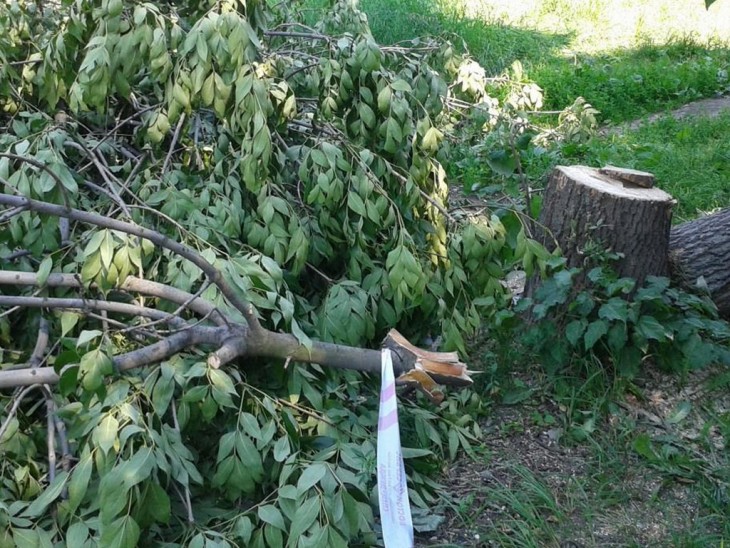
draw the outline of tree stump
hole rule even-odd
[[[552,173],[546,188],[539,223],[546,229],[542,242],[549,248],[559,245],[569,267],[590,267],[590,251],[593,243],[606,251],[623,255],[612,265],[619,275],[634,278],[640,285],[648,275],[669,276],[668,256],[672,209],[675,202],[668,193],[653,187],[653,178],[651,174],[607,166],[605,171],[583,166],[559,166]]]
[[[698,285],[698,280],[703,279],[712,299],[723,316],[730,317],[730,207],[717,213],[676,226],[671,230],[669,244],[669,256],[672,278],[683,285],[691,287]]]

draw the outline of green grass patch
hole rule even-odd
[[[602,113],[600,117],[604,122],[619,122],[636,118],[654,112],[675,107],[702,97],[712,96],[727,84],[727,70],[730,57],[727,49],[704,46],[687,39],[661,46],[645,45],[629,50],[622,50],[596,56],[578,55],[571,59],[554,59],[526,64],[528,73],[545,91],[546,109],[561,109],[577,96],[582,96]]]
[[[655,174],[658,186],[676,198],[678,202],[675,212],[675,222],[682,222],[718,208],[726,207],[730,202],[730,142],[727,137],[730,126],[730,112],[714,118],[705,117],[677,120],[668,116],[654,122],[645,124],[637,129],[593,140],[589,145],[565,148],[563,152],[566,162],[598,166],[610,164],[644,170]]]

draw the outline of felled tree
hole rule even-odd
[[[365,17],[349,2],[337,2],[325,22],[310,28],[296,22],[288,4],[245,1],[146,3],[106,0],[47,5],[19,1],[0,13],[0,101],[3,129],[0,139],[0,214],[2,387],[22,386],[8,399],[0,433],[4,462],[0,499],[1,544],[46,543],[63,538],[68,545],[134,546],[137,542],[277,546],[288,540],[302,547],[374,542],[370,497],[376,400],[372,387],[361,375],[289,364],[305,362],[367,370],[377,367],[379,352],[342,347],[375,343],[397,325],[409,336],[429,331],[443,334],[446,349],[465,349],[464,339],[502,298],[501,274],[504,258],[519,259],[506,245],[506,230],[498,218],[470,218],[458,225],[446,213],[444,172],[437,158],[444,133],[472,100],[485,100],[483,75],[463,66],[447,44],[428,43],[381,48],[370,35]],[[422,459],[409,470],[415,505],[425,509],[432,500],[432,486],[420,473],[434,460],[466,446],[479,428],[459,411],[467,399],[443,403],[439,413],[415,407],[405,416],[404,443],[430,448],[405,451]],[[469,382],[463,367],[447,353],[445,370],[401,341],[396,366],[403,379],[435,392],[430,380]],[[38,412],[38,392],[47,412]]]

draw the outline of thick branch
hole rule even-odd
[[[115,369],[120,372],[160,362],[182,351],[187,348],[202,345],[220,345],[229,334],[229,330],[225,328],[213,328],[201,326],[196,326],[185,331],[179,332],[163,340],[150,345],[112,358],[112,363]],[[0,371],[0,389],[7,388],[40,384],[56,384],[60,379],[53,367],[42,367]]]
[[[251,304],[241,297],[223,277],[222,273],[212,265],[202,256],[190,248],[173,240],[154,230],[84,211],[18,196],[0,194],[0,204],[12,207],[24,207],[37,212],[62,217],[108,229],[115,230],[147,239],[161,247],[165,248],[190,261],[203,271],[211,282],[215,284],[234,307],[242,313],[252,331],[263,330]]]

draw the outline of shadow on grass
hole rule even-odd
[[[559,55],[560,50],[569,44],[572,37],[566,34],[554,34],[511,26],[496,22],[466,17],[446,8],[444,3],[425,0],[403,0],[396,3],[385,0],[362,0],[360,6],[367,14],[375,39],[382,43],[392,43],[424,36],[444,36],[460,47],[465,44],[470,53],[492,74],[498,73],[509,67],[516,60],[529,59],[534,62],[546,61]]]
[[[465,45],[473,57],[481,63],[490,74],[499,74],[517,60],[521,61],[528,77],[545,90],[545,109],[561,110],[581,96],[599,110],[603,121],[617,123],[680,105],[730,88],[730,49],[720,44],[701,44],[690,37],[679,37],[663,45],[647,44],[597,55],[565,52],[575,38],[569,34],[559,34],[507,25],[499,22],[468,17],[455,11],[443,2],[423,0],[403,0],[397,3],[386,0],[362,0],[360,5],[367,14],[374,36],[378,42],[388,44],[424,36],[444,36],[459,46]]]

